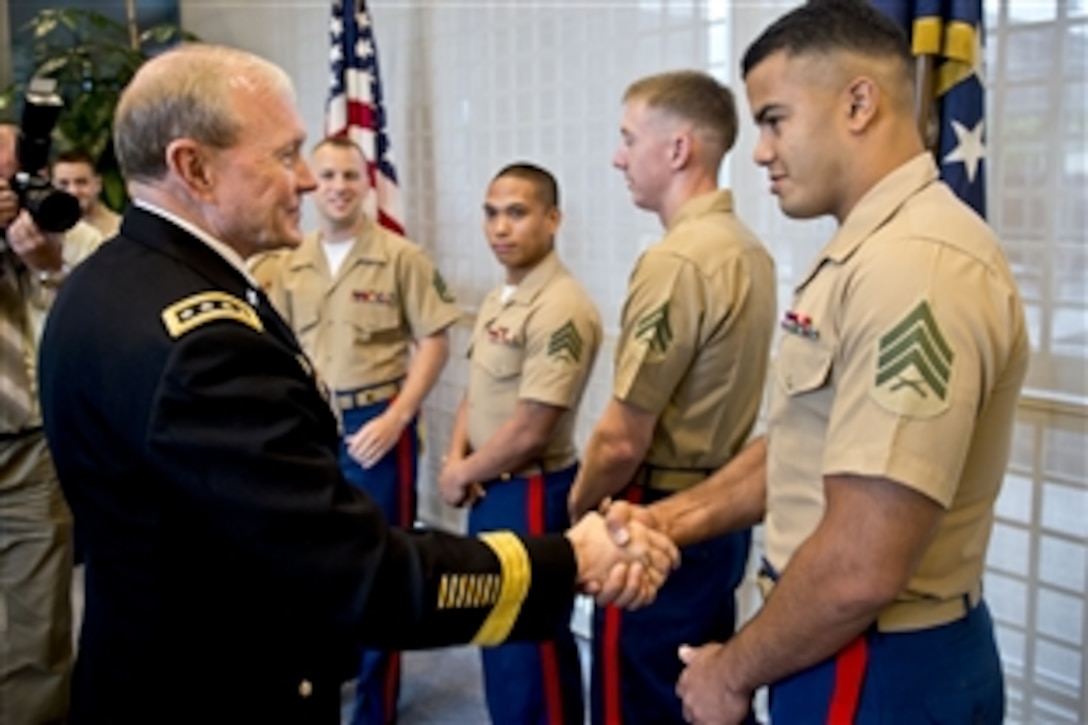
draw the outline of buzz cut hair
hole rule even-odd
[[[912,89],[914,85],[914,63],[909,42],[903,29],[889,16],[865,0],[811,0],[782,16],[764,30],[748,48],[741,61],[742,77],[746,77],[751,70],[773,53],[784,52],[791,57],[810,53],[823,54],[845,51],[872,58],[892,60],[898,65],[897,72]]]
[[[695,70],[679,70],[644,77],[632,83],[626,90],[623,97],[623,102],[642,101],[649,107],[662,110],[692,123],[704,136],[718,162],[733,148],[738,133],[738,120],[734,95],[730,89],[706,72]]]
[[[508,176],[524,180],[532,184],[538,197],[544,204],[546,209],[559,208],[559,191],[558,184],[555,178],[550,172],[539,166],[528,162],[516,162],[503,167],[492,179],[492,183],[501,178]]]
[[[365,159],[365,155],[359,144],[346,135],[334,135],[324,137],[315,143],[311,149],[311,153],[315,152],[320,149],[327,146],[340,149],[350,149],[356,151],[361,159]]]

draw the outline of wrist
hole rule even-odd
[[[723,689],[736,694],[750,697],[760,685],[749,681],[749,671],[738,649],[733,641],[726,641],[714,655],[716,662],[716,668],[719,673],[720,681]]]
[[[591,534],[590,528],[596,523],[590,514],[580,519],[578,523],[567,529],[564,533],[573,550],[577,570],[576,581],[580,585],[593,578],[590,569],[593,563],[589,561],[589,538]]]
[[[402,410],[391,405],[386,411],[386,415],[402,429],[409,425],[415,416],[414,412]]]

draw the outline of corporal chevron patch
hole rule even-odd
[[[580,362],[584,342],[572,319],[568,321],[551,335],[548,345],[548,357],[555,357],[569,360],[574,363]]]
[[[432,282],[438,295],[444,302],[451,303],[455,302],[455,299],[450,291],[446,282],[439,271],[435,269]]]
[[[871,396],[884,408],[894,413],[914,417],[932,417],[949,408],[948,396],[953,376],[955,354],[941,330],[927,301],[922,301],[879,339],[874,354],[874,376],[870,390]]]
[[[666,352],[673,339],[673,335],[669,321],[669,302],[666,301],[659,307],[641,318],[637,323],[635,329],[635,338],[646,343],[652,351],[662,353]]]

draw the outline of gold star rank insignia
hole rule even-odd
[[[652,351],[663,353],[667,350],[671,342],[673,335],[669,321],[669,302],[665,301],[661,306],[647,314],[636,323],[635,338],[646,343]]]
[[[438,270],[435,269],[433,277],[433,284],[438,295],[444,302],[451,303],[455,302],[455,299],[450,291],[446,282]]]
[[[875,368],[870,394],[884,408],[894,413],[914,417],[932,417],[947,409],[950,386],[954,370],[953,365],[955,356],[931,311],[929,303],[923,300],[878,340],[874,356]]]
[[[171,305],[162,311],[161,318],[170,336],[176,339],[190,331],[213,321],[228,320],[241,323],[259,332],[263,332],[263,324],[253,307],[240,299],[221,291],[207,291],[187,297]]]
[[[574,363],[579,363],[583,347],[583,340],[572,320],[568,320],[565,324],[553,333],[549,340],[548,347],[548,356],[568,359]]]

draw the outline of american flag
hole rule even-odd
[[[984,90],[982,74],[982,0],[874,0],[874,4],[896,20],[909,32],[914,56],[932,56],[934,60],[935,114],[939,124],[939,138],[935,148],[943,180],[980,215],[985,216],[985,195]]]
[[[333,0],[330,21],[330,92],[326,108],[325,131],[328,136],[348,136],[361,147],[366,158],[369,178],[372,191],[364,205],[367,214],[385,228],[403,234],[399,193],[389,138],[386,132],[386,122],[376,43],[365,0]]]

